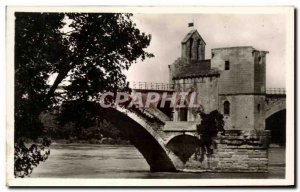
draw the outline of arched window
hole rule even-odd
[[[260,112],[260,104],[258,104],[257,107],[257,111]]]
[[[205,50],[204,46],[201,46],[201,55],[203,61],[205,58]]]
[[[182,97],[177,101],[177,105],[176,105],[178,109],[177,111],[178,113],[178,120],[181,121],[188,121],[188,103],[187,105],[186,101],[184,97]]]
[[[230,62],[229,61],[225,61],[225,70],[229,70],[230,68]]]
[[[193,44],[193,38],[190,39],[189,52],[189,58],[192,58],[192,54]]]
[[[225,115],[229,116],[230,114],[230,103],[227,101],[225,101],[224,104],[224,115]]]
[[[200,39],[198,39],[197,42],[197,60],[199,60],[200,56],[200,50],[201,46]],[[202,51],[202,50],[201,49],[201,51]]]

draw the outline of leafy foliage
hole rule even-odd
[[[64,116],[64,123],[57,121],[57,118],[60,118],[58,114],[54,113],[43,113],[41,120],[43,123],[44,127],[43,131],[46,135],[52,139],[57,140],[67,140],[67,142],[78,141],[89,141],[93,139],[99,141],[104,138],[111,138],[117,140],[128,140],[120,131],[117,127],[107,120],[98,118],[95,114],[96,119],[93,116],[93,121],[86,119],[79,123],[81,124],[85,121],[88,121],[84,128],[76,128],[75,124],[76,123],[72,121],[73,117],[68,123]],[[81,116],[78,117],[83,118],[84,116],[84,111]]]
[[[206,155],[210,156],[209,155],[213,154],[214,140],[217,136],[220,131],[221,134],[225,134],[224,125],[223,115],[219,112],[216,109],[208,114],[203,113],[205,112],[200,112],[201,119],[202,119],[200,124],[198,125],[197,126],[197,132],[200,136],[199,145],[199,147],[197,151],[195,157],[197,160],[199,155],[199,161],[203,162],[205,154]]]
[[[51,111],[54,107],[62,105],[67,109],[72,109],[74,113],[70,113],[66,110],[62,110],[60,121],[63,122],[74,121],[78,130],[77,133],[80,134],[80,129],[88,126],[96,117],[92,114],[87,114],[85,110],[90,110],[95,104],[102,92],[109,90],[116,90],[120,87],[124,87],[126,83],[126,78],[123,72],[139,59],[143,60],[154,56],[144,50],[150,45],[151,36],[141,32],[136,26],[136,24],[131,20],[132,14],[109,13],[29,13],[17,12],[15,15],[15,74],[15,140],[17,141],[22,137],[36,139],[43,134],[43,126],[40,120],[40,116],[43,112]],[[25,156],[27,153],[22,142],[15,142],[15,150]],[[68,80],[68,85],[61,90],[57,91],[62,80]],[[50,77],[55,77],[53,85],[47,83]],[[21,168],[25,166],[17,164],[23,161],[15,161],[15,166]],[[78,122],[84,117],[86,121]],[[35,147],[31,150],[39,150],[39,148]],[[86,104],[86,108],[81,108]],[[29,163],[32,161],[25,161]],[[18,172],[22,170],[17,169]]]
[[[28,149],[25,145],[23,140],[21,138],[16,144],[15,142],[14,161],[14,173],[15,177],[20,177],[22,178],[32,173],[33,168],[37,166],[40,162],[42,162],[46,160],[50,154],[50,150],[49,147],[51,143],[51,142],[48,138],[44,138],[41,144],[32,144]]]
[[[47,100],[46,97],[49,87],[50,86],[46,84],[50,74],[57,70],[56,66],[59,62],[60,58],[65,51],[63,46],[62,37],[59,30],[63,25],[63,21],[64,15],[60,14],[20,13],[16,13],[15,44],[15,138],[26,137],[36,139],[41,134],[42,126],[38,117],[41,110],[46,108],[51,105],[51,100]]]
[[[140,32],[135,23],[131,20],[132,14],[107,13],[103,14],[93,13],[16,13],[15,79],[16,83],[15,90],[16,111],[15,115],[16,123],[16,139],[22,136],[31,137],[38,137],[41,133],[41,126],[39,122],[39,115],[44,111],[51,108],[55,105],[66,102],[69,104],[67,105],[88,102],[95,102],[103,91],[112,90],[116,90],[120,87],[124,87],[126,83],[126,78],[122,71],[127,69],[140,58],[143,59],[154,56],[144,50],[150,44],[151,36]],[[65,79],[68,79],[69,85],[64,88],[64,91],[57,92],[58,85]],[[50,87],[46,82],[52,74],[57,74],[54,82]]]
[[[136,62],[138,58],[144,59],[147,57],[152,57],[153,55],[146,52],[143,50],[150,44],[151,36],[140,32],[130,18],[132,14],[90,14],[68,14],[68,17],[73,21],[69,26],[74,30],[65,38],[72,42],[71,54],[69,65],[64,68],[70,68],[70,85],[66,87],[68,100],[85,100],[94,101],[98,99],[99,93],[109,90],[116,90],[121,87],[124,87],[126,83],[126,78],[122,70],[128,70],[132,63]]]

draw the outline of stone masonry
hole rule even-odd
[[[268,170],[268,150],[267,152],[269,137],[269,132],[241,131],[235,131],[227,131],[226,136],[218,136],[217,140],[217,144],[213,154],[209,156],[205,156],[203,160],[199,162],[199,157],[195,159],[195,153],[190,158],[185,164],[183,171],[190,171],[197,172],[201,171],[206,172],[267,172]]]
[[[197,30],[191,30],[181,42],[182,46],[182,52],[181,57],[176,60],[173,64],[169,66],[169,83],[174,85],[175,91],[185,91],[192,88],[197,92],[197,100],[202,105],[204,112],[208,113],[214,110],[220,111],[225,117],[226,125],[225,129],[246,130],[265,130],[265,120],[264,115],[266,86],[266,57],[267,51],[259,51],[250,46],[238,47],[229,47],[212,49],[211,54],[211,59],[205,59],[205,42]],[[174,111],[173,121],[199,121],[200,117],[188,109],[182,110]],[[227,104],[227,112],[224,111]]]
[[[181,43],[182,47],[182,53],[180,58],[176,59],[172,65],[169,65],[169,83],[174,85],[174,91],[185,91],[192,88],[196,91],[198,103],[202,105],[204,112],[208,113],[214,110],[221,112],[224,116],[226,135],[217,137],[213,155],[206,155],[199,160],[197,156],[196,148],[197,144],[195,144],[195,152],[184,162],[184,166],[179,170],[188,171],[243,172],[266,172],[268,169],[268,143],[270,135],[265,129],[265,112],[266,78],[266,57],[267,51],[260,51],[250,46],[217,48],[211,50],[211,59],[206,59],[204,53],[206,44],[197,30],[192,30],[186,36]],[[172,127],[178,131],[178,124],[182,127],[181,131],[183,134],[193,135],[189,125],[200,123],[200,116],[188,108],[173,111],[173,123],[166,123],[165,131],[172,132]],[[175,154],[184,156],[180,151],[176,151],[176,145],[185,145],[179,142],[186,142],[184,143],[192,149],[194,141],[191,137],[190,139],[175,139],[169,139],[169,145]],[[187,129],[185,133],[183,129]],[[197,133],[193,134],[197,137]]]

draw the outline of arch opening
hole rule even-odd
[[[178,117],[178,121],[188,121],[188,105],[185,99],[186,98],[182,98],[177,101],[177,106],[181,106],[180,107],[178,107],[177,111]],[[183,106],[180,105],[182,105],[182,100],[183,102]]]
[[[160,172],[165,171],[172,172],[176,171],[176,168],[172,161],[168,155],[162,143],[156,138],[151,134],[151,132],[134,120],[129,117],[125,114],[115,109],[110,111],[110,114],[114,114],[109,116],[109,121],[120,129],[120,130],[130,141],[138,150],[143,156],[149,165],[150,167],[150,171],[155,172]]]
[[[225,101],[223,105],[224,105],[224,110],[223,108],[224,114],[225,115],[229,116],[230,114],[230,105],[229,101]]]
[[[193,50],[193,38],[190,39],[189,50],[189,58],[191,59],[193,56],[193,52],[192,54]]]
[[[184,134],[176,136],[170,140],[167,144],[167,148],[174,152],[175,155],[179,157],[180,160],[184,163],[186,163],[189,159],[196,151],[196,150],[199,145],[199,139],[195,136],[188,135]]]
[[[196,54],[197,52],[196,57],[198,61],[200,58],[200,54],[202,53],[201,45],[200,40],[199,38],[197,41],[197,50]],[[200,52],[201,50],[201,53]]]
[[[269,116],[266,120],[266,129],[271,131],[271,143],[276,144],[283,146],[285,146],[286,140],[286,111],[287,110],[283,109]]]

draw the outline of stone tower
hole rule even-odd
[[[181,57],[176,60],[172,65],[169,65],[169,82],[170,84],[174,84],[174,77],[179,75],[179,73],[185,75],[192,72],[196,72],[203,69],[206,70],[210,68],[210,63],[206,61],[205,63],[204,59],[205,61],[205,49],[206,43],[196,29],[194,29],[189,32],[184,38],[181,42]],[[198,69],[193,69],[196,67]]]
[[[169,65],[169,82],[174,85],[174,90],[184,92],[190,90],[194,90],[197,94],[196,102],[201,105],[204,111],[208,113],[218,108],[218,91],[217,93],[219,72],[211,69],[211,64],[209,59],[205,61],[205,49],[206,43],[198,32],[197,30],[191,30],[184,38],[181,43],[182,47],[181,52],[181,57],[175,60],[173,64]],[[195,112],[196,110],[186,107],[186,109],[182,108],[178,110],[174,110],[173,121],[193,121],[195,122],[200,121],[200,115]]]
[[[245,129],[249,130],[254,129],[264,129],[265,127],[264,111],[266,80],[266,57],[267,51],[259,51],[253,48],[254,47],[232,47],[212,49],[211,67],[220,70],[220,77],[218,83],[219,107],[219,111],[224,113],[227,129]]]
[[[197,30],[191,30],[185,37],[182,41],[181,43],[182,45],[182,53],[181,57],[189,60],[196,61],[204,60],[205,58],[205,46],[206,44],[203,39],[200,35]]]
[[[205,113],[208,113],[214,110],[220,111],[225,116],[225,129],[250,130],[256,129],[257,130],[265,129],[265,100],[266,78],[266,57],[267,51],[259,51],[250,46],[235,47],[217,48],[211,50],[211,59],[205,60],[205,49],[206,43],[200,35],[197,30],[191,30],[181,42],[182,48],[181,57],[175,60],[173,64],[169,65],[169,82],[174,85],[174,90],[187,90],[191,88],[197,92],[197,100],[202,106]],[[191,109],[182,109],[174,112],[174,121],[200,121],[199,116],[195,115]]]

